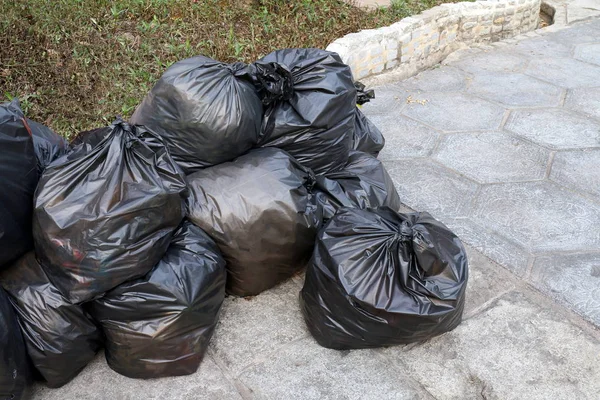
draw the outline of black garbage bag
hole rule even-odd
[[[216,326],[220,308],[224,300],[226,276],[225,263],[217,246],[201,229],[185,221],[175,234],[167,252],[160,262],[145,277],[124,283],[92,303],[91,311],[95,319],[101,323],[106,337],[106,356],[109,366],[118,373],[134,378],[152,378],[192,374],[196,371],[207,349],[208,344]]]
[[[380,130],[363,114],[361,110],[357,107],[355,110],[355,126],[353,140],[353,149],[365,152],[375,156],[382,150],[385,144],[385,140]],[[359,82],[355,82],[355,86],[357,91],[357,104],[360,106],[375,98],[375,94],[373,90],[367,90],[363,84]]]
[[[185,180],[159,136],[144,128],[117,121],[111,127],[111,133],[95,147],[81,145],[72,152],[53,163],[42,175],[36,192],[33,228],[36,252],[53,283],[70,302],[77,303],[92,300],[125,281],[143,276],[156,265],[166,251],[173,233],[183,219],[185,212],[183,196],[186,190]]]
[[[385,138],[381,132],[362,112],[359,108],[355,108],[355,126],[353,140],[353,149],[356,150],[371,154],[376,157],[385,145]]]
[[[401,205],[399,196],[395,188],[394,183],[380,160],[371,155],[358,151],[351,151],[348,163],[342,171],[334,172],[317,177],[316,193],[317,199],[323,210],[324,219],[330,219],[340,207],[350,207],[363,209],[387,206],[395,210],[399,209]]]
[[[30,130],[33,139],[34,147],[38,163],[38,171],[40,175],[47,166],[51,164],[55,160],[67,153],[69,148],[67,141],[49,128],[32,120],[26,119],[27,124]]]
[[[311,191],[315,175],[282,150],[272,148],[254,149],[236,160],[196,172],[188,177],[190,192],[188,200],[188,218],[212,237],[220,248],[226,260],[228,273],[227,286],[228,293],[240,296],[255,295],[290,277],[305,265],[310,257],[321,216]]]
[[[305,283],[300,295],[301,308],[310,332],[321,346],[336,349],[369,348],[422,341],[453,329],[461,322],[468,276],[468,267],[466,253],[459,239],[442,224],[426,213],[400,214],[388,208],[366,210],[342,208],[318,234],[312,261],[307,270]]]
[[[31,132],[27,128],[23,114],[19,106],[19,102],[15,98],[12,102],[0,104],[0,250],[0,268],[10,263],[32,248],[31,224],[33,208],[33,197],[38,180],[37,163]]]
[[[292,84],[288,83],[265,89],[271,95],[266,97],[267,102],[262,127],[261,145],[281,148],[317,174],[340,170],[346,164],[349,151],[352,147],[356,102],[356,92],[350,68],[342,62],[339,56],[335,53],[317,49],[285,49],[271,53],[255,63],[254,67],[268,69],[269,65],[279,64],[278,71],[290,71],[288,78],[281,73],[283,81],[291,80]]]
[[[69,382],[92,360],[102,344],[102,335],[100,330],[81,306],[70,303],[49,280],[48,276],[36,258],[32,250],[22,257],[9,268],[0,274],[0,283],[9,294],[11,302],[17,313],[30,359],[49,387],[59,387]]]
[[[31,374],[29,361],[28,361],[26,349],[16,315],[5,291],[0,286],[0,400],[13,399],[18,400],[26,397],[27,391],[27,387],[31,380]]]
[[[94,148],[108,136],[112,133],[112,127],[108,126],[109,127],[105,127],[97,128],[92,130],[79,132],[71,141],[69,144],[70,149],[77,149],[78,147],[85,146],[88,150],[88,151]]]
[[[263,108],[261,101],[243,63],[225,64],[202,56],[198,56],[177,62],[168,68],[134,113],[131,119],[132,123],[144,125],[158,133],[168,146],[174,159],[188,174],[198,169],[231,160],[246,152],[258,142]]]

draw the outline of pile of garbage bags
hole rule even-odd
[[[4,190],[0,196],[0,337],[4,349],[0,361],[0,396],[22,397],[33,377],[54,388],[73,380],[103,346],[109,366],[122,375],[142,379],[195,373],[205,354],[226,295],[255,296],[307,268],[306,281],[300,297],[302,311],[311,333],[322,346],[338,349],[375,347],[423,340],[455,328],[461,321],[468,271],[465,252],[457,237],[426,213],[399,214],[400,198],[387,171],[376,156],[386,143],[382,134],[358,107],[375,96],[352,78],[351,69],[334,53],[317,49],[287,49],[274,52],[251,64],[226,64],[201,56],[172,64],[134,112],[130,122],[119,119],[107,126],[80,133],[69,143],[43,125],[25,118],[16,100],[0,106],[0,177]]]

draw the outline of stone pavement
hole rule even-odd
[[[415,77],[376,88],[377,98],[363,109],[382,130],[388,142],[381,156],[395,181],[403,202],[412,209],[427,210],[454,229],[467,245],[470,263],[470,277],[464,321],[456,330],[424,343],[373,350],[337,351],[320,348],[307,331],[298,307],[298,294],[303,282],[302,274],[252,299],[227,298],[209,352],[196,375],[145,381],[128,379],[109,370],[102,354],[72,382],[58,390],[36,386],[35,399],[337,399],[457,399],[543,399],[600,399],[600,259],[600,20],[562,30],[478,50],[462,51],[441,67],[426,71]]]

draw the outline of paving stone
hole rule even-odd
[[[483,187],[474,206],[473,219],[480,225],[489,226],[491,230],[498,232],[510,239],[530,248],[532,252],[547,251],[574,251],[591,249],[600,249],[600,205],[549,182],[537,182],[499,184]]]
[[[475,76],[470,85],[468,91],[480,97],[498,102],[508,106],[528,107],[551,106],[558,106],[561,100],[563,89],[557,87],[523,74],[511,73],[480,73]]]
[[[426,159],[413,159],[388,162],[385,165],[396,186],[403,203],[418,211],[427,211],[438,218],[464,216],[469,213],[471,201],[478,188],[477,184],[462,177]]]
[[[563,304],[573,309],[591,322],[600,327],[600,252],[588,254],[548,255],[537,257],[534,262],[531,279],[534,285],[544,292],[556,298]]]
[[[528,39],[520,41],[515,44],[511,44],[507,46],[507,51],[513,51],[530,57],[534,60],[540,57],[570,57],[572,53],[572,46],[565,45],[539,36],[538,38]]]
[[[396,370],[391,362],[377,354],[375,350],[340,351],[321,348],[311,337],[292,344],[262,363],[252,367],[243,373],[239,379],[253,392],[256,399],[273,400],[286,399],[319,400],[358,399],[371,400],[434,399],[400,371]]]
[[[405,80],[401,83],[401,87],[410,91],[436,91],[440,92],[451,91],[460,91],[466,87],[467,79],[467,75],[458,69],[453,67],[443,66],[437,66],[439,67],[424,71],[415,76]]]
[[[504,114],[504,109],[487,101],[462,93],[451,93],[428,92],[424,93],[412,93],[411,98],[415,101],[426,101],[422,104],[413,101],[403,109],[403,114],[427,124],[437,129],[445,131],[464,131],[494,129],[498,129]]]
[[[496,301],[484,312],[465,321],[453,331],[407,350],[403,348],[390,348],[383,351],[400,368],[417,380],[437,399],[470,400],[488,399],[517,400],[548,400],[596,399],[600,389],[600,380],[595,378],[600,376],[600,343],[594,336],[569,322],[563,314],[534,296],[519,292],[510,292]]]
[[[519,277],[524,277],[527,273],[528,265],[530,254],[523,246],[506,238],[499,234],[489,230],[482,226],[467,218],[462,218],[450,219],[448,218],[443,221],[464,243],[467,243],[486,256],[505,267]]]
[[[541,109],[537,110],[521,110],[512,112],[504,128],[532,141],[553,149],[570,149],[600,147],[600,123],[562,109]]]
[[[550,152],[535,145],[501,132],[487,132],[474,134],[464,133],[446,135],[442,140],[434,157],[443,164],[481,183],[507,182],[543,179],[545,175]]]
[[[466,294],[466,301],[464,315],[468,316],[487,302],[494,299],[515,288],[516,281],[514,275],[469,245],[465,244],[469,265],[469,275]]]
[[[593,43],[591,44],[582,44],[576,48],[575,57],[576,58],[582,61],[595,64],[600,65],[600,43]],[[600,41],[600,36],[597,40]]]
[[[111,370],[106,363],[103,352],[98,355],[73,381],[58,389],[50,389],[40,384],[35,384],[32,399],[55,400],[77,399],[94,400],[176,399],[217,400],[243,400],[238,392],[223,374],[215,363],[209,356],[206,355],[197,372],[193,375],[155,379],[130,379]]]
[[[385,86],[372,88],[375,92],[375,98],[362,106],[362,111],[368,116],[384,114],[390,114],[399,115],[401,110],[406,104],[405,100],[408,95],[407,91],[403,89],[397,84],[391,84]]]
[[[474,74],[484,72],[519,72],[523,70],[527,63],[527,59],[525,57],[500,51],[491,51],[487,52],[481,52],[471,55],[467,55],[451,64],[463,70]]]
[[[565,103],[565,107],[572,109],[572,110],[588,114],[595,117],[600,120],[600,87],[595,88],[582,88],[570,90],[567,94]]]
[[[550,178],[556,182],[597,197],[600,203],[600,150],[590,150],[588,151],[574,151],[560,152],[555,155],[552,167]]]
[[[568,5],[567,18],[569,24],[574,22],[588,19],[591,17],[595,17],[600,16],[600,5],[597,0],[571,0]]]
[[[290,279],[284,283],[249,299],[230,297],[226,299],[217,328],[211,342],[210,351],[224,363],[226,367],[236,375],[249,365],[258,361],[267,354],[296,339],[308,334],[307,330],[298,305],[298,297],[301,286],[296,280]]]
[[[408,157],[423,157],[429,155],[434,147],[440,135],[437,131],[405,117],[391,114],[379,115],[368,116],[371,120],[381,131],[385,138],[385,147],[379,154],[378,158],[382,160],[391,160]]]
[[[600,74],[600,66],[597,66],[570,58],[563,58],[557,57],[551,58],[547,57],[545,58],[537,58],[532,60],[526,69],[527,74],[556,85],[568,88],[585,87],[592,87],[597,86]]]
[[[600,34],[597,28],[590,24],[584,24],[586,25],[581,25],[576,29],[565,29],[545,35],[545,38],[569,46],[585,43],[598,42],[598,38]]]

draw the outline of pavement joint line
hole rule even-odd
[[[515,290],[516,286],[516,282],[515,287],[501,291],[497,294],[483,303],[473,309],[467,313],[464,314],[461,323],[479,315],[484,312],[488,310],[489,306],[501,297]]]
[[[600,343],[600,328],[589,321],[572,309],[562,303],[554,299],[534,285],[532,281],[518,280],[521,282],[517,282],[517,286],[521,286],[521,290],[527,291],[535,297],[537,297],[539,302],[544,302],[549,304],[550,308],[562,314],[566,318],[568,322],[589,334]]]
[[[561,99],[559,103],[559,106],[563,108],[567,108],[565,106],[566,102],[566,98],[568,95],[570,91],[571,93],[573,89],[566,88],[562,88]]]
[[[575,114],[580,117],[586,119],[590,119],[598,123],[600,123],[600,117],[590,114],[588,114],[577,109],[573,109],[565,107],[564,108],[565,111]],[[586,86],[585,89],[589,89]],[[599,74],[599,78],[600,80],[600,76]],[[583,88],[579,88],[577,89],[581,89]],[[595,147],[591,147],[589,148],[593,148]]]
[[[475,192],[470,200],[468,209],[467,210],[467,216],[471,217],[473,215],[475,208],[475,206],[483,188],[483,184],[478,184],[478,186]]]
[[[439,147],[442,143],[447,138],[447,134],[442,133],[437,137],[435,142],[433,148],[429,150],[427,158],[432,158],[436,155],[438,154],[439,148]]]
[[[307,338],[312,338],[312,335],[309,333],[304,333],[304,334],[296,338],[269,351],[265,351],[258,356],[252,360],[240,370],[236,377],[238,379],[249,369],[261,363],[268,361],[271,356],[275,355],[280,352],[287,347],[292,345]]]
[[[526,271],[523,277],[524,281],[530,281],[531,279],[533,269],[536,257],[535,255],[530,252],[528,256],[527,265]]]
[[[567,256],[572,255],[593,255],[600,254],[600,250],[588,249],[590,250],[551,250],[531,253],[536,257],[551,256],[549,255],[555,256],[559,256],[563,255]]]
[[[483,183],[478,181],[475,179],[466,175],[465,174],[446,165],[442,162],[434,157],[430,157],[430,160],[434,163],[443,168],[469,181],[478,185],[482,185]],[[468,132],[464,132],[467,133],[468,135]]]
[[[545,174],[544,179],[549,180],[550,180],[550,176],[553,165],[554,159],[557,152],[556,150],[553,150],[550,152],[549,159],[547,162],[547,166]]]
[[[413,377],[407,365],[401,360],[393,360],[388,356],[384,354],[382,348],[377,348],[374,353],[381,359],[387,361],[391,368],[409,380],[410,383],[419,388],[431,398],[426,400],[441,400],[436,397],[429,391],[426,388],[419,380]],[[422,342],[417,342],[402,346],[402,351],[407,351],[415,347],[419,346]],[[406,367],[402,369],[397,366],[396,361]]]
[[[448,133],[448,132],[440,130],[424,122],[407,115],[401,113],[401,116],[406,118],[410,120],[433,130],[436,132],[443,134]]]
[[[235,389],[243,400],[253,400],[252,391],[248,388],[239,380],[233,376],[231,372],[226,366],[222,359],[217,355],[209,348],[208,355],[211,359],[217,366],[226,379]]]
[[[509,118],[511,113],[512,113],[512,109],[508,108],[507,110],[506,108],[502,120],[500,124],[499,130],[503,130]]]
[[[555,181],[551,179],[548,179],[548,182],[555,185],[560,188],[565,190],[573,194],[577,195],[586,199],[600,206],[600,198],[598,197],[585,192],[579,191],[578,189],[568,186],[565,185],[559,182]],[[583,149],[578,149],[581,150],[585,150]]]

